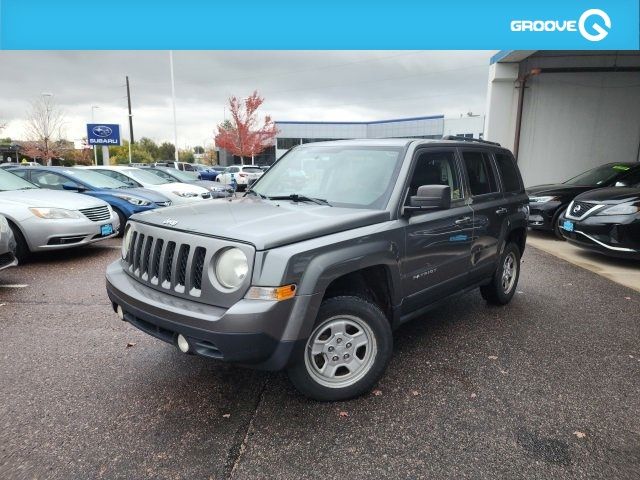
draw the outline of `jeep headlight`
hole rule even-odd
[[[40,208],[33,207],[28,209],[36,216],[40,218],[47,219],[80,219],[85,218],[79,211],[60,208],[50,208],[52,207]]]
[[[238,248],[229,248],[222,252],[218,257],[215,266],[215,274],[218,281],[223,287],[231,289],[237,289],[244,281],[248,272],[248,263],[247,258],[244,252]]]
[[[129,224],[125,228],[125,232],[123,238],[121,249],[122,259],[126,259],[128,253],[131,245],[132,235],[132,227],[131,229]]]

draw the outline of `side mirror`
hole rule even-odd
[[[137,188],[138,186],[139,185],[135,182],[131,180],[129,180],[125,183],[128,185],[133,188]]]
[[[451,192],[449,186],[441,185],[427,185],[418,187],[417,195],[411,197],[408,209],[412,211],[419,210],[442,210],[449,209],[451,204]]]
[[[86,191],[86,190],[87,189],[80,185],[76,184],[72,182],[64,182],[62,186],[64,190],[81,192]]]
[[[614,186],[617,187],[627,187],[629,186],[626,182],[622,181],[617,181]]]

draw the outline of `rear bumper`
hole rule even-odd
[[[250,300],[242,300],[228,309],[208,305],[175,297],[138,283],[122,270],[120,263],[116,262],[107,268],[107,292],[115,310],[119,305],[122,309],[125,321],[148,334],[175,346],[178,334],[182,334],[189,341],[191,353],[220,360],[267,370],[279,370],[287,366],[293,354],[303,348],[306,339],[285,339],[284,332],[290,320],[295,320],[296,314],[307,305],[313,296],[300,296],[281,302]]]

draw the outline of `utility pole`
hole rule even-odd
[[[174,129],[175,161],[178,162],[179,160],[178,148],[177,125],[175,94],[174,67],[173,64],[173,54],[172,50],[169,51],[170,65],[171,85],[172,95],[173,111]]]
[[[129,164],[132,161],[131,146],[134,142],[132,110],[131,105],[131,100],[130,89],[129,78],[130,77],[126,76],[126,85],[127,95],[128,109],[129,131]]]
[[[92,106],[91,107],[91,123],[94,124],[95,122],[95,117],[94,112],[96,108],[100,108],[99,107],[94,105]],[[94,163],[97,167],[98,164],[97,159],[97,146],[93,144],[92,149],[93,147],[94,159]],[[88,143],[88,138],[87,141]]]

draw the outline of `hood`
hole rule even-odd
[[[223,199],[178,206],[144,212],[132,216],[133,220],[164,227],[162,222],[170,218],[177,221],[175,229],[223,238],[243,241],[253,244],[259,251],[316,237],[390,220],[390,212],[375,210],[353,209],[333,207],[303,202],[261,200],[255,197],[244,197],[231,201]]]
[[[199,194],[205,193],[209,192],[204,188],[196,185],[174,182],[152,186],[153,189],[159,192],[166,192],[170,194],[175,191],[184,192],[195,192]]]
[[[561,184],[548,184],[535,186],[526,188],[526,193],[530,196],[554,196],[567,197],[569,198],[584,192],[598,188],[593,186],[573,185],[564,184],[560,183]]]
[[[104,201],[90,196],[72,192],[48,190],[40,188],[24,190],[0,192],[0,203],[10,203],[23,205],[29,207],[54,207],[75,210],[96,207],[106,205]]]
[[[640,201],[640,188],[618,187],[610,187],[589,191],[578,196],[575,200],[580,201],[595,202],[605,204],[613,204],[624,203],[632,201]]]
[[[116,189],[106,190],[104,191],[110,194],[124,193],[136,196],[155,203],[158,202],[164,202],[169,201],[168,197],[161,193],[147,188],[124,188],[120,189]]]

